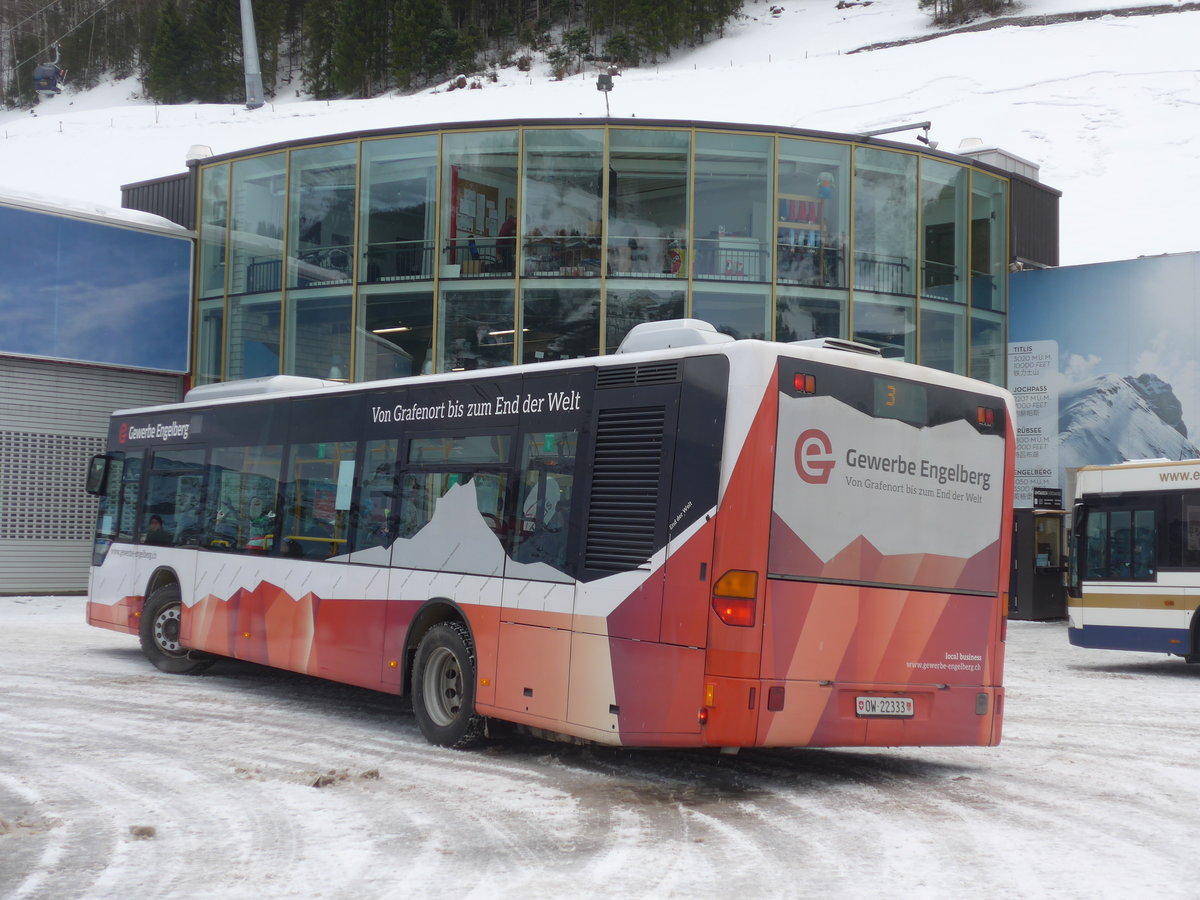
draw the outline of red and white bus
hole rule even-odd
[[[727,338],[703,323],[685,320],[637,326],[614,356],[349,385],[282,377],[194,388],[182,404],[115,413],[106,454],[93,460],[88,489],[101,496],[88,606],[89,623],[139,636],[148,659],[167,672],[194,672],[218,657],[236,658],[411,697],[420,730],[434,744],[463,747],[482,737],[489,719],[515,723],[535,733],[629,746],[790,746],[994,745],[1000,740],[1014,449],[1012,398],[1000,387],[854,350],[846,341],[788,344]]]

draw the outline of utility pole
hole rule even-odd
[[[240,0],[241,24],[243,47],[246,99],[246,108],[252,110],[260,108],[264,105],[262,80],[253,15],[252,0]]]

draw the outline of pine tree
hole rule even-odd
[[[176,0],[164,0],[144,76],[144,85],[149,96],[161,102],[171,104],[182,103],[192,98],[185,81],[188,73],[192,69],[193,51],[190,35],[180,14]]]
[[[334,82],[333,41],[337,23],[337,0],[308,0],[304,8],[301,36],[303,49],[303,89],[317,99],[328,99],[337,95],[337,89]]]

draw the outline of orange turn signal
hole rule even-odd
[[[757,572],[742,570],[729,570],[716,581],[713,587],[712,607],[723,623],[730,625],[744,627],[754,626],[756,613]]]

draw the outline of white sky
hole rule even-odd
[[[771,18],[767,3],[747,2],[748,19],[730,28],[727,38],[622,75],[609,97],[612,115],[754,123],[853,133],[929,119],[941,150],[955,151],[963,139],[974,137],[1041,165],[1041,180],[1061,191],[1061,263],[1070,265],[1200,249],[1194,217],[1196,164],[1200,156],[1200,72],[1194,51],[1200,39],[1200,11],[1132,18],[1106,17],[1076,24],[1002,29],[942,38],[890,50],[849,54],[865,44],[933,33],[915,0],[884,0],[840,10],[832,0],[785,3],[783,16]],[[180,173],[190,146],[203,143],[219,154],[296,138],[394,126],[500,118],[603,116],[605,106],[593,72],[562,82],[548,81],[543,71],[526,74],[508,68],[482,90],[442,91],[364,101],[278,101],[256,111],[225,105],[154,106],[136,98],[136,81],[49,99],[34,111],[0,112],[0,192],[30,192],[119,207],[120,184]],[[1091,9],[1090,0],[1034,0],[1013,10],[1025,15]],[[912,142],[917,131],[891,137]],[[1119,0],[1104,7],[1143,5]]]

